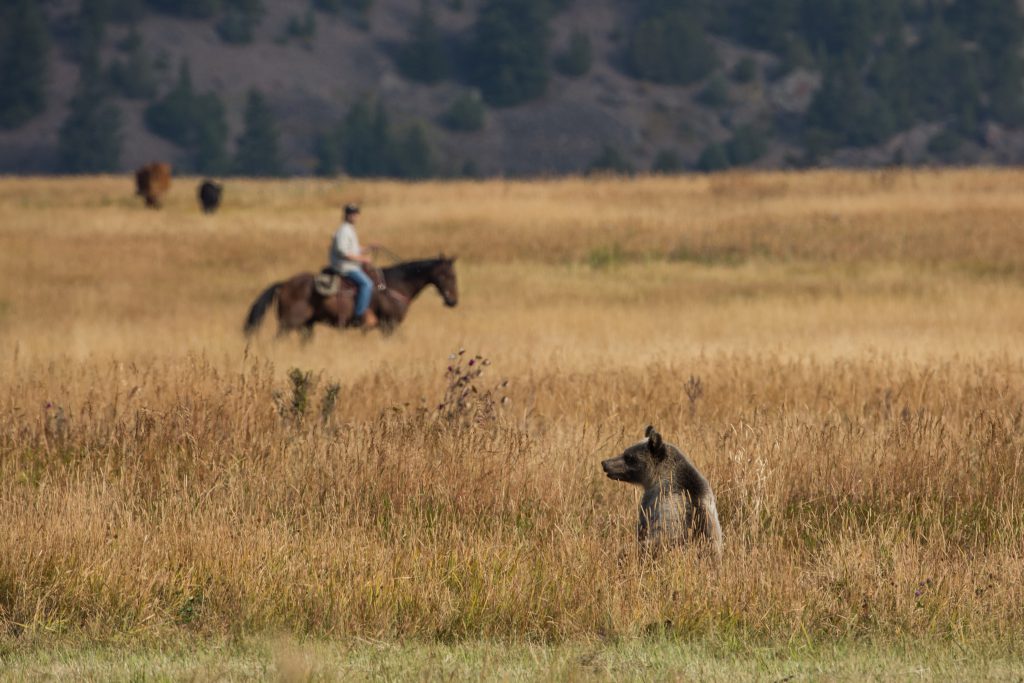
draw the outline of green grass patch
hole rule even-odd
[[[576,643],[556,646],[470,642],[454,644],[375,642],[368,641],[299,643],[285,640],[166,649],[123,649],[114,647],[42,649],[0,656],[0,681],[66,680],[125,681],[148,680],[273,680],[296,681],[387,680],[718,680],[741,681],[782,680],[1015,680],[1024,674],[1024,662],[1009,651],[974,651],[952,643],[887,645],[878,648],[859,644],[810,649],[798,647],[733,647],[661,638],[650,638],[613,642]]]

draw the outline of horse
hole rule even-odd
[[[315,290],[313,273],[305,272],[271,285],[260,294],[252,305],[244,326],[245,335],[250,336],[257,331],[268,308],[276,297],[278,306],[279,337],[297,329],[306,340],[311,336],[314,324],[319,322],[341,327],[346,326],[354,314],[355,288],[346,282],[337,294],[324,297]],[[382,285],[374,288],[370,306],[378,318],[381,331],[389,335],[404,319],[410,305],[425,287],[432,284],[438,290],[446,306],[453,307],[458,304],[458,292],[453,259],[442,255],[438,258],[399,263],[379,271],[383,280]]]
[[[136,194],[145,198],[146,206],[156,209],[161,208],[161,198],[169,189],[171,183],[172,167],[167,163],[153,161],[138,169],[135,174],[136,186]]]

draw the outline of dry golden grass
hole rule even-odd
[[[301,181],[228,183],[222,213],[200,216],[188,181],[179,179],[163,212],[143,210],[124,178],[0,180],[0,643],[0,653],[37,643],[96,641],[144,643],[282,633],[315,637],[576,642],[653,632],[739,646],[935,640],[988,651],[1019,652],[1024,616],[1024,359],[1019,348],[1024,325],[1024,173],[977,171],[733,175],[707,177],[414,184]],[[364,203],[362,235],[411,257],[457,253],[462,302],[450,311],[427,291],[394,338],[319,330],[311,345],[273,341],[269,328],[248,347],[239,329],[252,298],[269,282],[320,265],[342,200]],[[712,568],[684,550],[647,563],[635,556],[635,491],[602,478],[599,461],[639,438],[650,421],[691,456],[715,487],[727,545],[722,565]],[[439,411],[449,354],[462,346],[493,361],[476,386],[511,401],[492,411],[484,398],[459,411]],[[287,375],[292,366],[312,372],[313,386],[303,392]],[[686,395],[689,378],[700,378],[703,392]]]

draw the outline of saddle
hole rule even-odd
[[[357,286],[350,280],[330,266],[326,266],[314,278],[314,290],[321,296],[326,297],[335,296],[345,289],[354,294]],[[386,286],[380,270],[363,264],[362,268],[363,272],[368,275],[378,290],[385,290]]]

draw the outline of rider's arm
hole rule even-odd
[[[336,240],[336,249],[343,259],[358,262],[369,263],[369,258],[363,254],[359,246],[357,238],[353,230],[339,230]]]

